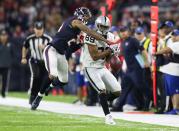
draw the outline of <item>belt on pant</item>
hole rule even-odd
[[[34,63],[38,63],[36,64],[40,63],[41,64],[42,63],[43,65],[44,61],[45,60],[40,60],[32,58],[30,58],[30,62]]]

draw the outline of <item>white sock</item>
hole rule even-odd
[[[41,94],[39,91],[38,96],[43,97],[44,95],[45,94]]]

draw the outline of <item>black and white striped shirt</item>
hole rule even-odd
[[[32,58],[36,60],[43,60],[43,50],[39,47],[42,45],[47,45],[50,41],[51,43],[52,39],[49,35],[45,34],[44,33],[41,37],[37,37],[35,34],[31,34],[33,35],[28,36],[24,42],[24,46],[25,48],[30,50],[31,55],[31,59]]]

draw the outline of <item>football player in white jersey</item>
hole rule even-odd
[[[111,47],[104,43],[105,42],[95,40],[94,38],[88,35],[85,35],[84,42],[84,44],[82,48],[83,54],[83,61],[85,75],[94,88],[98,92],[102,108],[106,117],[105,118],[105,123],[110,125],[114,125],[116,124],[112,117],[110,113],[109,108],[107,101],[109,99],[114,99],[119,96],[121,88],[120,85],[110,71],[105,67],[106,59],[118,52],[117,48]],[[103,35],[108,40],[115,41],[115,37],[113,34],[108,31],[111,25],[109,18],[105,16],[99,16],[95,21],[97,32]],[[110,96],[108,97],[106,93],[106,92],[110,92]]]

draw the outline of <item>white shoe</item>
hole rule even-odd
[[[110,114],[109,114],[105,116],[105,124],[112,125],[116,125],[116,123],[113,119],[112,115]]]
[[[132,105],[126,104],[123,106],[123,112],[127,112],[134,111],[138,108],[137,107]]]
[[[79,100],[74,103],[76,105],[83,105],[85,104],[81,101]]]

